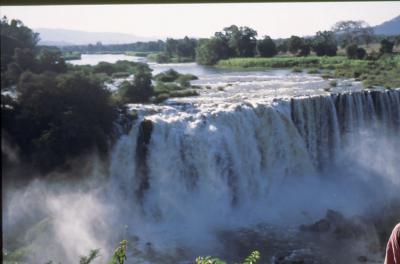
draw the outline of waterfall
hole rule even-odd
[[[281,188],[293,180],[306,181],[309,177],[324,178],[332,177],[332,171],[339,172],[344,161],[342,155],[348,147],[361,142],[366,132],[378,132],[394,136],[398,145],[400,126],[400,90],[388,91],[365,91],[325,96],[313,96],[276,100],[267,103],[241,103],[213,106],[201,109],[202,105],[186,106],[176,109],[170,108],[144,111],[128,135],[122,136],[112,154],[110,174],[115,188],[124,195],[125,207],[124,212],[134,212],[127,222],[133,221],[138,225],[145,223],[139,230],[151,240],[151,233],[162,232],[168,230],[181,230],[183,234],[191,226],[206,222],[212,225],[225,225],[243,223],[243,216],[247,216],[245,222],[259,221],[265,216],[265,212],[276,203],[285,203],[279,196]],[[154,232],[154,224],[161,225],[168,223],[163,229]],[[296,203],[296,198],[291,197],[292,203]]]

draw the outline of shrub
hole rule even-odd
[[[391,53],[393,52],[394,42],[391,42],[391,41],[387,39],[383,39],[381,42],[380,52],[383,53]]]
[[[265,36],[264,39],[258,41],[257,44],[257,48],[258,52],[261,57],[272,57],[276,55],[277,53],[277,51],[276,46],[274,42],[269,36]]]
[[[173,82],[177,80],[179,78],[180,74],[176,71],[172,69],[170,69],[166,71],[158,74],[154,76],[154,78],[156,81],[169,82]]]
[[[351,44],[347,46],[346,47],[346,56],[350,59],[356,59],[357,57],[357,51],[358,47],[357,44]]]

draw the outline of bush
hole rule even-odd
[[[383,39],[381,42],[380,52],[383,53],[391,53],[393,52],[394,42],[391,42],[391,41],[387,39]]]
[[[153,95],[153,87],[151,83],[152,76],[151,71],[147,64],[137,64],[134,76],[133,82],[124,81],[120,86],[118,92],[123,103],[144,103],[149,102],[150,97]]]
[[[358,49],[357,47],[356,55],[357,59],[364,59],[366,56],[366,50],[363,48],[359,47]]]
[[[260,56],[263,57],[272,57],[276,55],[277,53],[277,51],[276,46],[274,42],[269,36],[265,36],[264,39],[257,42],[257,50]]]
[[[167,82],[173,82],[177,80],[180,76],[180,74],[176,71],[172,69],[170,69],[166,71],[158,74],[154,76],[154,78],[156,81]]]
[[[20,94],[16,103],[13,120],[4,127],[5,131],[13,137],[13,141],[17,144],[21,151],[22,158],[33,163],[40,171],[45,172],[65,164],[69,158],[84,154],[97,149],[101,153],[105,154],[108,149],[108,141],[113,131],[113,123],[116,117],[114,108],[111,102],[110,92],[103,87],[96,79],[76,73],[56,75],[55,73],[33,74],[28,72],[22,75],[16,89]]]
[[[351,44],[346,47],[346,56],[350,59],[356,59],[357,57],[357,48],[358,50],[357,44]]]

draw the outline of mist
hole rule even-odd
[[[4,223],[5,246],[29,245],[28,263],[43,263],[50,260],[63,263],[78,263],[79,257],[94,249],[101,248],[100,263],[106,263],[120,240],[125,239],[129,241],[128,259],[157,262],[193,261],[196,256],[210,254],[232,258],[225,245],[238,238],[231,235],[221,240],[221,232],[240,230],[245,228],[257,230],[257,225],[264,224],[278,230],[296,230],[301,224],[310,224],[324,217],[328,209],[338,211],[347,218],[361,217],[382,223],[400,217],[399,213],[389,212],[391,219],[379,219],[380,215],[398,201],[400,161],[397,151],[400,147],[400,141],[395,129],[397,124],[386,120],[369,122],[359,122],[369,115],[353,116],[353,123],[359,124],[340,136],[332,156],[328,156],[329,160],[315,160],[309,152],[325,146],[320,142],[315,149],[296,128],[300,121],[296,123],[289,122],[285,106],[280,108],[259,106],[254,108],[248,106],[219,112],[218,116],[210,115],[203,122],[186,118],[165,121],[159,116],[150,117],[154,125],[146,157],[138,164],[138,147],[141,137],[140,120],[135,123],[129,133],[120,137],[110,153],[109,161],[103,163],[94,155],[89,158],[86,180],[66,181],[38,180],[34,180],[25,188],[5,190]],[[364,236],[359,246],[349,250],[356,254],[362,253],[368,243]],[[373,226],[368,231],[368,238],[376,244],[378,233]],[[338,124],[331,124],[328,134],[334,133],[343,125],[339,116]],[[147,179],[150,186],[142,191],[139,187],[143,179]],[[304,113],[304,123],[316,121]],[[325,107],[319,111],[337,111],[333,108]],[[314,100],[334,100],[333,97],[318,98]],[[57,177],[67,179],[72,175],[64,174]],[[322,133],[316,122],[312,127]],[[325,165],[319,169],[315,166],[318,162]],[[145,173],[139,169],[140,166],[147,166]],[[313,156],[326,159],[326,155]],[[349,95],[347,100],[356,100]],[[304,110],[314,111],[307,106]],[[302,101],[306,105],[311,101]]]

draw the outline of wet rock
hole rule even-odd
[[[321,232],[326,232],[330,230],[330,226],[331,226],[330,222],[326,219],[322,219],[310,225],[301,225],[300,228],[301,231]]]
[[[369,259],[365,256],[359,256],[358,259],[359,262],[367,262],[368,260]]]
[[[150,187],[148,174],[147,157],[148,149],[148,145],[150,141],[153,128],[153,124],[151,120],[144,119],[141,123],[139,127],[139,134],[137,139],[136,154],[136,163],[137,165],[136,169],[136,173],[138,181],[138,186],[136,190],[136,195],[140,201],[142,200],[145,192]]]

